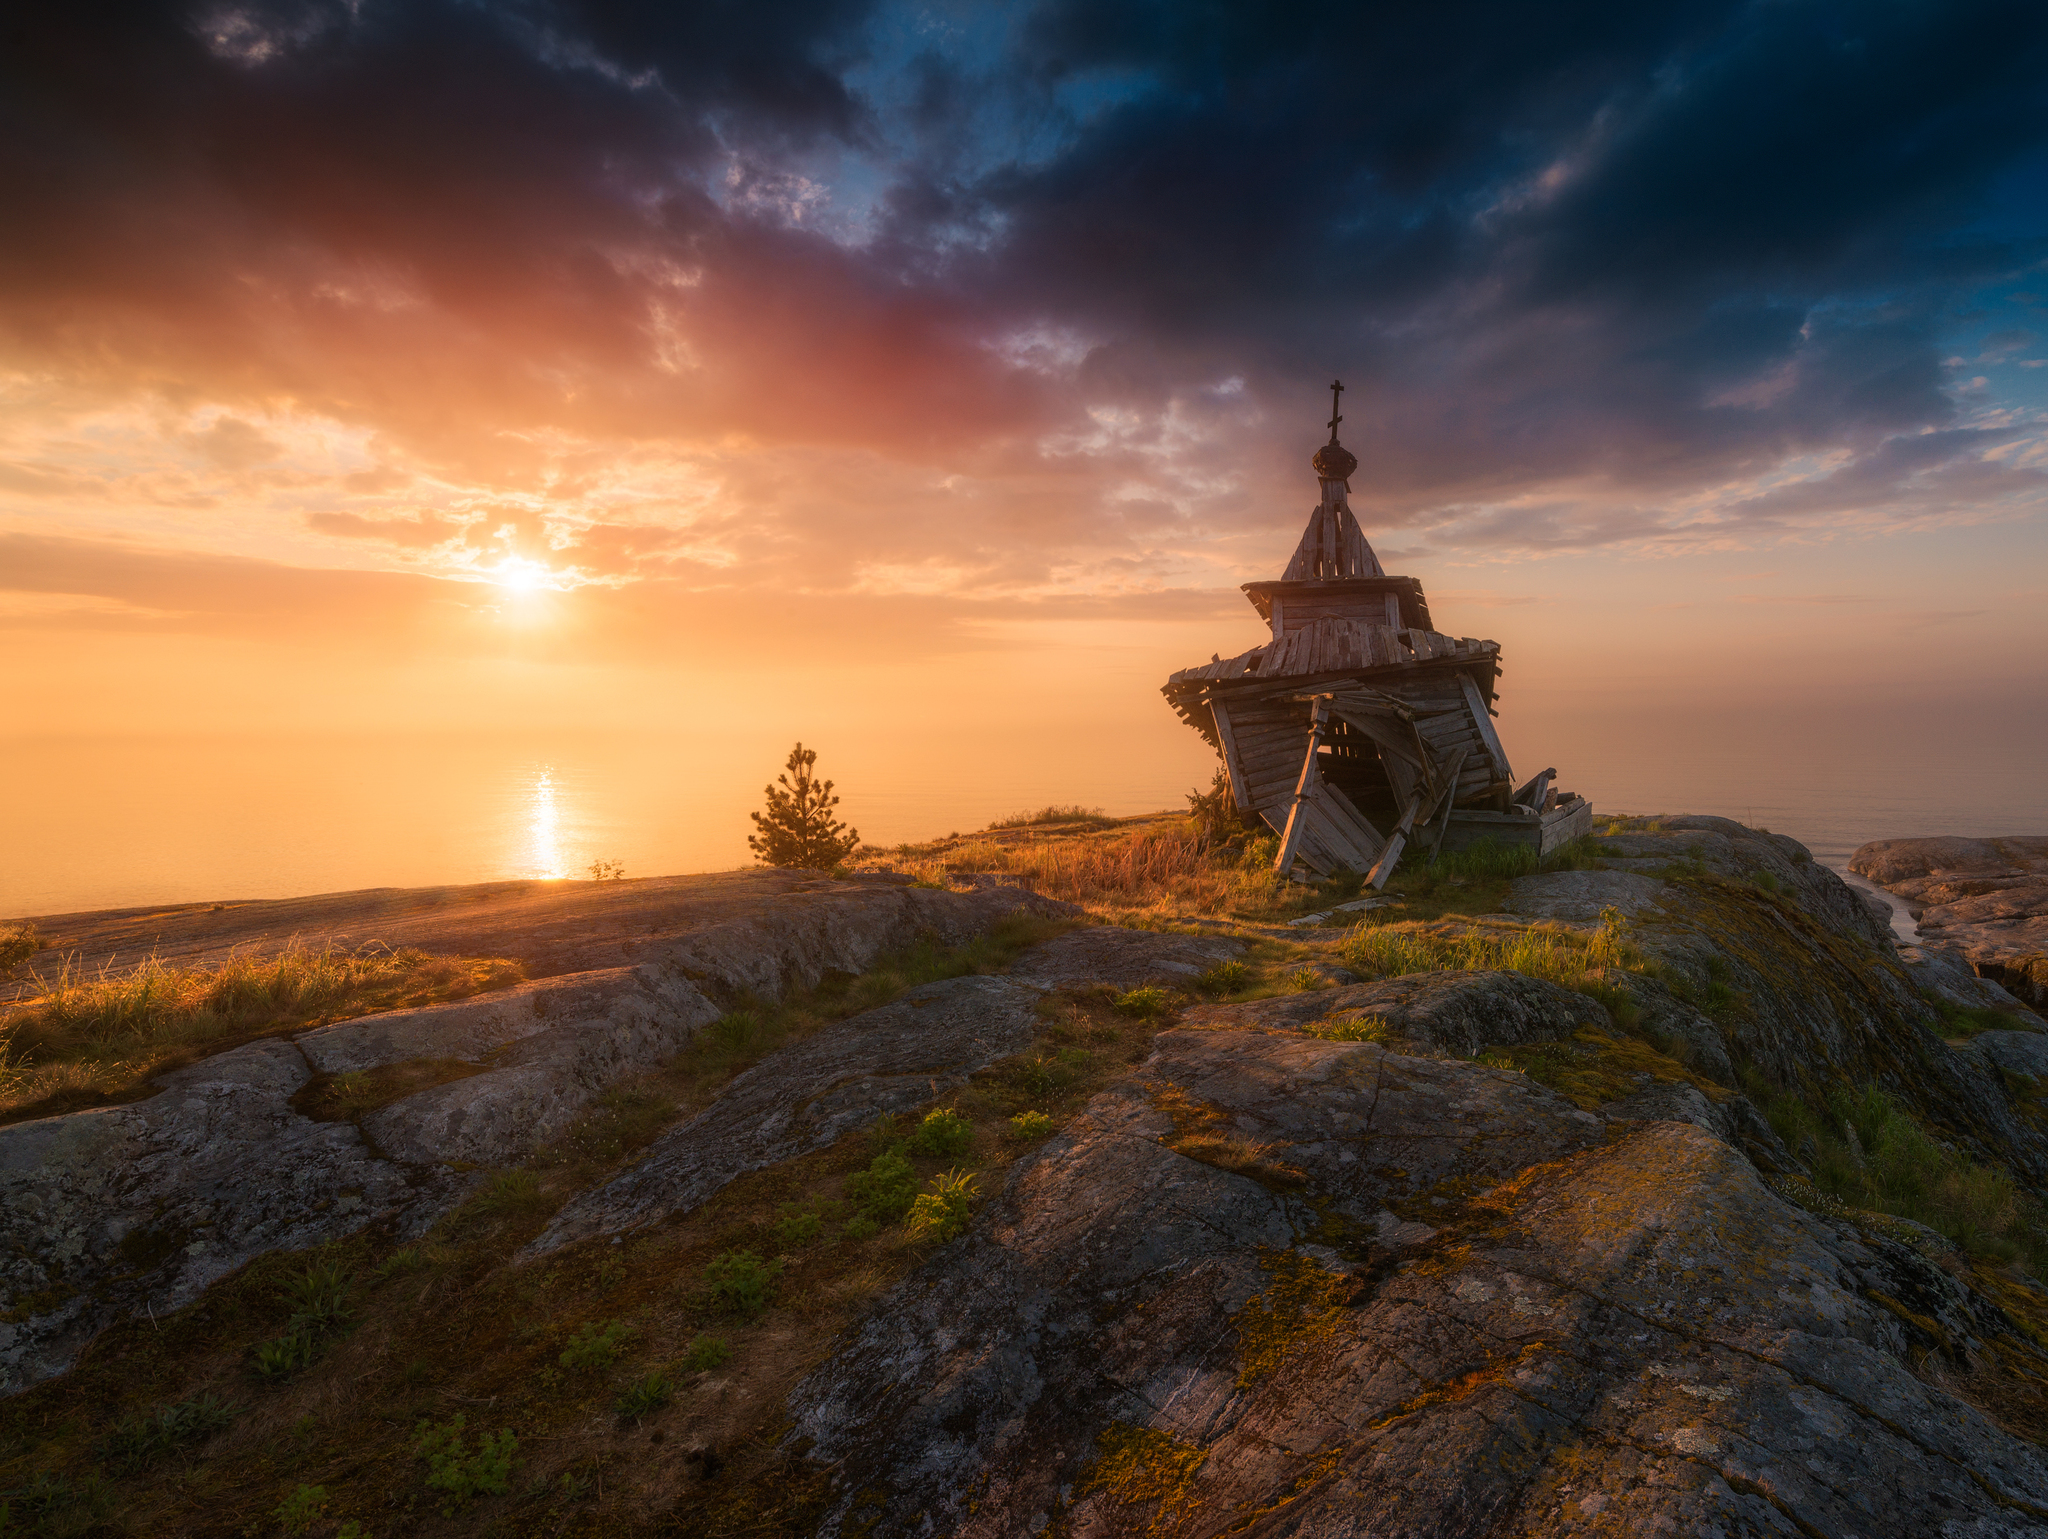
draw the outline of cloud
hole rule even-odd
[[[283,444],[265,435],[251,424],[235,417],[221,416],[206,429],[182,435],[182,442],[199,453],[213,466],[230,471],[240,471],[278,458],[286,452]]]
[[[426,515],[384,517],[380,518],[347,513],[313,512],[306,517],[308,526],[318,532],[347,538],[379,541],[403,548],[433,547],[461,537],[468,527],[467,523],[441,519]]]
[[[2038,472],[1990,454],[2041,430],[2032,418],[1989,427],[1999,388],[1944,366],[1969,349],[2021,364],[2032,333],[1997,321],[1954,336],[1964,301],[2048,256],[2039,208],[2009,196],[2048,156],[2048,15],[2009,6],[1754,5],[1184,8],[1037,0],[995,21],[845,0],[669,7],[540,0],[274,0],[229,5],[140,0],[114,20],[49,6],[12,21],[0,131],[0,338],[35,403],[88,395],[163,416],[172,445],[220,476],[101,465],[50,409],[49,454],[9,453],[0,491],[53,498],[101,476],[121,501],[223,516],[217,500],[263,496],[280,521],[396,565],[534,559],[591,580],[857,594],[894,582],[974,599],[1226,585],[1277,565],[1314,492],[1303,463],[1338,372],[1367,525],[1467,555],[1770,542],[1852,521],[2003,518],[2041,505]],[[316,464],[292,427],[317,420],[375,447]]]

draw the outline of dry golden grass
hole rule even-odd
[[[998,824],[980,833],[899,848],[889,862],[897,868],[941,885],[957,872],[1001,873],[1044,896],[1081,905],[1108,918],[1226,917],[1257,921],[1291,917],[1333,900],[1323,888],[1280,881],[1271,874],[1272,842],[1269,836],[1235,848],[1218,843],[1192,819],[1173,814],[1120,820],[1106,827]]]
[[[123,969],[111,963],[90,973],[67,961],[31,975],[38,993],[0,1012],[0,1123],[114,1102],[145,1093],[151,1076],[258,1037],[361,1014],[446,1001],[509,985],[524,977],[520,965],[507,959],[434,956],[415,950],[394,951],[375,943],[350,950],[309,948],[295,942],[270,955],[239,951],[214,966],[172,966],[153,956]]]

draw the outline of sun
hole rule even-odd
[[[541,563],[519,558],[509,558],[488,575],[495,585],[516,593],[528,594],[552,585],[550,579],[553,574]]]

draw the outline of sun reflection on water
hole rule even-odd
[[[560,878],[567,876],[560,844],[559,817],[556,788],[551,766],[542,766],[530,797],[529,844],[529,864],[532,875],[543,878]]]

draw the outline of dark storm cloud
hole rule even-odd
[[[1235,376],[1274,425],[1238,437],[1238,459],[1312,430],[1316,387],[1337,371],[1351,382],[1345,436],[1367,462],[1357,492],[1383,521],[1554,549],[1628,541],[1670,526],[1663,500],[1768,471],[1791,455],[1849,454],[1825,488],[1755,498],[1755,527],[1941,477],[1991,487],[1959,422],[1942,340],[1979,287],[2042,261],[2048,14],[2037,4],[1202,5],[1050,0],[991,23],[987,7],[894,8],[852,0],[752,3],[136,3],[23,9],[6,26],[0,65],[0,337],[22,365],[154,390],[169,400],[288,401],[399,436],[443,465],[524,474],[505,432],[860,443],[910,459],[1011,465],[1040,434],[1085,429],[1091,406],[1164,414]],[[1033,327],[1071,333],[1078,359],[1045,366],[988,344]],[[1529,492],[1594,479],[1616,490],[1590,513]],[[217,427],[204,452],[246,458],[264,447]],[[1124,519],[1172,525],[1167,503],[1125,498]],[[1980,343],[1993,360],[2018,347],[2010,327]]]

